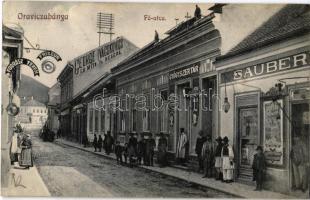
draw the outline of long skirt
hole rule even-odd
[[[167,158],[166,151],[158,151],[158,163],[163,166],[166,166],[167,164]]]
[[[31,167],[33,166],[32,153],[32,149],[30,148],[23,148],[21,152],[19,163],[20,166],[27,167]]]

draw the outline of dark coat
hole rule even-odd
[[[253,174],[253,180],[256,180],[257,178],[257,176],[263,176],[264,173],[266,169],[266,161],[265,156],[262,152],[261,154],[256,154],[254,155],[254,159],[252,164]]]
[[[100,136],[97,142],[97,146],[98,148],[102,148],[102,145],[103,141],[101,137]]]
[[[119,144],[115,146],[115,154],[119,157],[122,155],[123,149],[121,145]]]
[[[195,150],[196,154],[200,156],[201,154],[202,149],[203,145],[203,143],[204,143],[206,139],[203,137],[199,137],[198,139],[197,137]]]
[[[94,147],[97,147],[98,143],[97,137],[94,137],[93,144]]]

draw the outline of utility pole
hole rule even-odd
[[[112,35],[116,33],[113,32],[114,26],[114,15],[112,14],[104,13],[101,12],[97,13],[97,28],[99,29],[97,33],[99,34],[99,47],[101,43],[101,34],[106,34],[110,36],[110,42],[112,39]]]

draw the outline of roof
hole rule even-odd
[[[34,99],[32,99],[30,100],[23,105],[24,106],[29,106],[40,107],[44,107],[46,106],[42,103]]]
[[[293,5],[288,5],[283,8],[274,15],[267,20],[264,24],[257,28],[254,32],[249,35],[242,41],[233,48],[226,54],[222,56],[218,57],[217,61],[218,60],[226,59],[230,57],[262,47],[285,39],[298,36],[310,32],[310,5],[292,4]]]

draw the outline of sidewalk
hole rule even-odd
[[[246,198],[265,199],[291,199],[297,197],[290,196],[283,194],[265,190],[261,192],[257,191],[253,191],[254,187],[248,185],[236,182],[232,183],[224,183],[220,181],[217,181],[212,178],[201,178],[202,175],[194,172],[190,172],[172,167],[168,167],[162,168],[154,166],[154,167],[140,165],[137,167],[166,175],[204,187],[210,188],[226,193],[234,195],[238,197]],[[94,149],[91,147],[84,148],[79,144],[61,139],[54,140],[57,144],[70,146],[84,151],[91,152],[98,155],[103,156],[109,159],[116,159],[114,154],[107,155],[103,152],[94,152]]]
[[[16,167],[12,167],[9,173],[10,173],[9,180],[9,187],[4,190],[2,195],[4,196],[13,197],[47,197],[51,196],[49,192],[35,166],[34,166],[29,169],[27,169]]]

